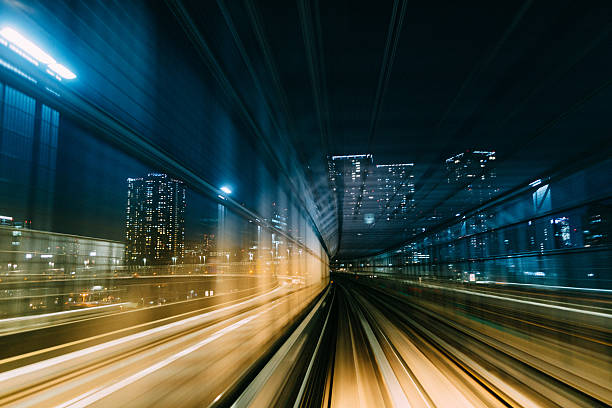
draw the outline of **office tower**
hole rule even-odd
[[[13,87],[0,82],[0,180],[0,213],[9,212],[17,219],[29,220],[23,225],[31,229],[31,220],[33,220],[37,229],[46,230],[51,229],[53,199],[55,184],[60,114],[45,104]]]
[[[612,207],[609,202],[604,202],[600,203],[593,203],[588,206],[586,212],[583,216],[582,223],[582,228],[584,244],[585,247],[593,247],[603,245],[609,245],[611,240],[612,224]]]
[[[398,216],[405,219],[410,209],[414,207],[414,197],[415,188],[414,184],[413,163],[403,163],[399,164],[386,164],[376,165],[376,174],[378,197],[379,209],[383,218],[389,220]]]
[[[272,211],[271,222],[274,227],[281,231],[286,232],[288,229],[288,209],[273,201],[272,206]]]
[[[184,184],[164,174],[150,173],[144,178],[128,178],[128,197],[126,213],[126,264],[131,265],[164,265],[182,263],[184,255],[184,216],[186,204]]]
[[[358,154],[354,155],[332,156],[328,164],[331,185],[335,191],[339,192],[344,201],[342,205],[344,216],[356,216],[362,212],[362,207],[364,204],[364,197],[370,189],[372,180],[368,180],[373,170],[373,156],[370,154]]]
[[[466,152],[460,153],[446,160],[446,167],[449,184],[463,185],[468,192],[468,199],[471,204],[480,204],[492,198],[500,190],[495,186],[496,172],[491,166],[491,162],[495,160],[495,151],[466,150]]]
[[[495,160],[495,151],[467,150],[447,159],[445,163],[449,185],[463,190],[457,196],[456,202],[459,204],[456,207],[451,209],[449,216],[456,216],[456,214],[481,204],[493,198],[499,191],[496,181],[496,174],[495,169],[491,167],[491,162]],[[466,233],[471,234],[483,231],[487,229],[487,214],[484,212],[479,212],[476,216],[471,219],[466,226]],[[472,246],[478,246],[476,242],[472,242]],[[482,242],[480,246],[485,245]]]
[[[271,224],[278,230],[284,233],[288,233],[288,209],[279,204],[273,201],[272,206]],[[279,246],[282,247],[285,243],[285,239],[283,235],[276,233],[271,233],[273,253],[274,258],[284,255],[279,252]]]

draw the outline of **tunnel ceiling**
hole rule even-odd
[[[525,184],[602,149],[612,127],[604,112],[609,110],[612,93],[610,89],[610,8],[595,2],[549,1],[468,2],[436,1],[416,3],[404,1],[373,2],[369,1],[220,1],[204,4],[194,1],[180,3],[215,53],[225,62],[223,68],[242,93],[260,93],[277,119],[282,122],[305,170],[318,208],[319,229],[339,228],[340,234],[322,231],[323,236],[340,240],[336,259],[354,258],[383,251],[517,186]]]

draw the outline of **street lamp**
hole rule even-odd
[[[225,223],[226,209],[222,202],[219,202],[217,208],[218,208],[217,225],[218,230],[217,239],[217,250],[220,251],[224,249],[225,245],[225,238],[226,233],[225,228]],[[226,200],[227,196],[232,193],[231,187],[224,185],[219,190],[223,193],[217,196],[222,200]],[[228,262],[229,264],[229,257]]]
[[[145,268],[146,266],[146,258],[143,258],[143,264]]]

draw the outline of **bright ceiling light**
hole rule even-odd
[[[41,49],[18,32],[10,27],[5,27],[0,30],[0,36],[2,37],[10,43],[10,47],[17,53],[36,65],[41,63],[47,66],[47,72],[59,80],[62,78],[70,80],[76,78],[76,74],[75,74],[62,64],[57,63],[55,59]]]
[[[24,37],[19,33],[10,27],[6,27],[0,30],[0,35],[12,43],[20,48],[38,61],[42,63],[47,65],[56,63],[55,59],[41,49],[33,43]]]
[[[72,79],[76,78],[76,75],[67,68],[64,66],[58,63],[52,63],[48,65],[49,69],[58,74],[63,78],[66,79]]]
[[[232,191],[229,187],[225,186],[224,186],[220,188],[220,190],[227,194],[231,194],[232,192]]]
[[[538,179],[534,181],[530,183],[529,182],[529,186],[533,187],[537,186],[542,183],[542,180],[540,179]]]

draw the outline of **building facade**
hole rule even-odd
[[[329,176],[333,191],[339,193],[342,198],[343,216],[356,217],[364,212],[364,197],[370,188],[373,181],[369,175],[373,172],[373,156],[370,154],[357,154],[353,155],[332,156],[328,163]]]
[[[463,187],[467,190],[469,200],[475,204],[480,204],[490,199],[497,194],[499,190],[496,185],[496,173],[494,168],[492,168],[492,163],[495,159],[495,151],[469,150],[465,151],[447,159],[445,163],[448,177],[448,183]]]
[[[415,201],[414,196],[415,190],[413,169],[414,163],[399,163],[397,164],[384,164],[376,165],[376,171],[379,207],[382,217],[388,220],[398,217],[406,220],[407,215],[414,207]]]
[[[128,178],[128,198],[126,210],[126,252],[125,259],[127,264],[132,266],[139,265],[143,266],[152,265],[168,265],[182,263],[184,258],[185,222],[184,218],[186,203],[184,184],[164,174],[150,173],[144,178]]]
[[[3,181],[0,185],[0,213],[11,212],[17,219],[24,220],[24,223],[30,223],[33,219],[37,229],[51,229],[53,197],[55,190],[55,177],[59,130],[59,112],[14,88],[0,82],[0,173]]]

